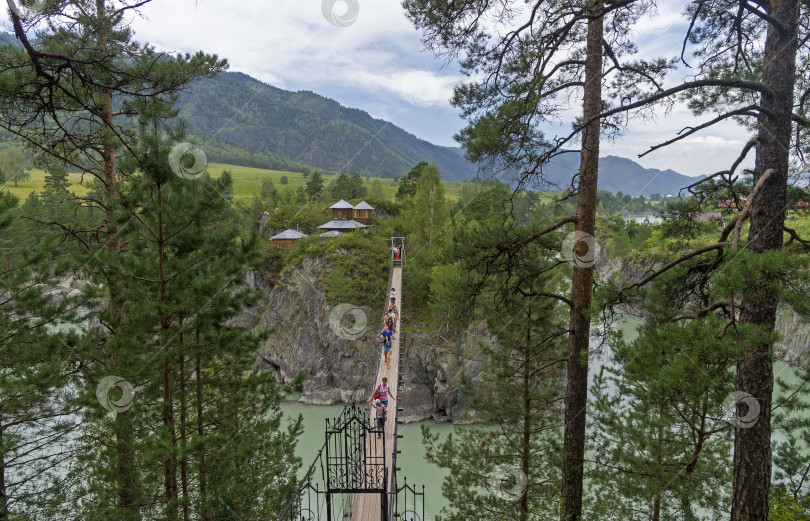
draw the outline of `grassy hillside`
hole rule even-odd
[[[305,184],[307,180],[301,173],[293,172],[288,172],[214,163],[209,163],[208,170],[213,177],[219,177],[226,169],[232,173],[234,180],[234,197],[238,199],[250,199],[259,191],[262,181],[267,178],[271,178],[277,189],[289,188],[296,189]],[[379,180],[381,184],[386,197],[393,200],[398,186],[390,179],[371,177],[367,178],[363,177],[365,186],[370,187],[374,180]],[[445,182],[445,192],[448,199],[459,200],[461,192],[461,182]],[[325,186],[338,176],[324,174],[323,176]],[[285,175],[288,180],[288,185],[281,185],[281,179]]]
[[[41,192],[44,187],[45,172],[38,169],[28,170],[31,175],[30,179],[24,182],[20,182],[16,187],[13,182],[8,182],[2,186],[3,190],[11,193],[24,200],[31,192]],[[68,175],[71,185],[70,190],[76,194],[83,195],[87,192],[87,188],[79,184],[82,178],[82,174],[74,173]],[[85,173],[84,179],[88,183],[93,177]]]
[[[215,163],[209,163],[208,170],[212,177],[219,177],[224,170],[228,170],[233,174],[234,182],[234,198],[242,200],[249,200],[259,191],[262,181],[267,178],[271,178],[277,189],[289,188],[296,189],[307,182],[302,173],[294,172],[288,172]],[[35,169],[30,171],[31,178],[15,187],[12,182],[6,183],[3,189],[8,191],[22,199],[26,198],[31,192],[41,192],[44,186],[45,171]],[[392,179],[369,177],[363,181],[369,188],[375,179],[380,181],[386,197],[393,200],[397,188]],[[454,201],[460,198],[462,182],[445,182],[445,191],[447,198]],[[81,196],[87,192],[87,188],[79,184],[81,180],[81,174],[70,174],[69,178],[72,185],[70,189]],[[334,175],[323,175],[325,185],[337,177]],[[281,185],[281,176],[286,176],[288,180],[288,185]],[[85,182],[89,182],[92,177],[85,174]]]

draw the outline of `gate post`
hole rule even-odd
[[[330,474],[328,471],[326,474],[326,488],[326,495],[325,493],[327,512],[327,521],[332,521],[331,492],[331,483]],[[326,452],[327,470],[329,463],[329,436],[329,420],[327,417],[326,421],[325,446]]]
[[[388,470],[387,465],[384,469],[384,489],[381,493],[381,521],[388,521],[388,491],[387,487],[388,483]]]

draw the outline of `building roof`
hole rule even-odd
[[[375,209],[364,200],[358,204],[353,208],[356,210],[373,210]]]
[[[319,229],[336,230],[348,230],[358,228],[364,228],[369,227],[354,220],[333,220],[325,224],[318,226]]]
[[[696,214],[695,219],[698,222],[707,222],[713,220],[723,220],[723,214],[720,212],[705,212]]]
[[[336,237],[340,235],[339,231],[331,230],[325,232],[318,235],[320,237]]]
[[[272,237],[271,236],[271,240],[285,240],[283,239],[291,240],[295,240],[307,237],[307,235],[296,230],[289,229]]]
[[[354,209],[354,208],[351,204],[346,201],[342,199],[333,205],[329,207],[331,208],[329,209]]]

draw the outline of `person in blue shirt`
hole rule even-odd
[[[391,344],[392,338],[396,340],[397,339],[393,334],[392,330],[386,326],[386,328],[382,330],[380,334],[380,338],[384,346],[384,355],[386,367],[390,369],[390,358]]]

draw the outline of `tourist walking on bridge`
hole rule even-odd
[[[392,399],[396,400],[397,398],[392,394],[387,382],[387,377],[383,377],[381,383],[375,389],[371,397],[366,401],[370,403],[373,400],[380,400],[385,407],[388,408],[388,399],[389,395]]]
[[[384,320],[384,326],[394,333],[395,333],[395,320],[393,314],[389,312],[385,315]]]
[[[377,438],[380,438],[385,428],[385,424],[387,417],[387,405],[383,404],[381,400],[377,399],[374,405],[376,412],[377,429],[381,432],[377,432]]]
[[[386,328],[381,331],[380,335],[384,348],[384,356],[386,367],[390,370],[390,354],[392,346],[391,342],[393,337],[396,341],[397,337],[393,336],[393,332],[387,325]]]
[[[390,291],[390,298],[391,304],[395,304],[396,296],[396,291],[394,287],[392,287]]]

